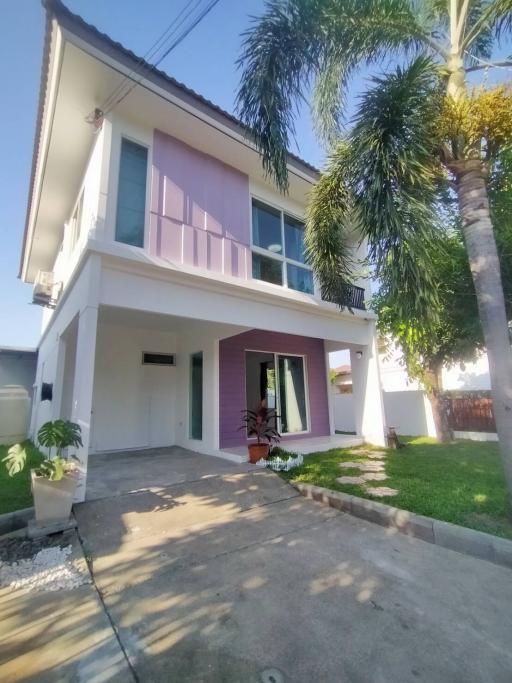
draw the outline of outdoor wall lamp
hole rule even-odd
[[[357,351],[356,354],[357,359],[361,359],[363,356],[363,352],[361,351]]]

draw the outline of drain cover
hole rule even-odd
[[[260,678],[263,683],[284,683],[284,676],[278,669],[272,668],[264,670],[260,674]]]

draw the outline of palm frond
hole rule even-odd
[[[431,34],[418,21],[411,0],[267,0],[264,13],[244,35],[242,55],[238,63],[242,73],[236,105],[239,116],[248,127],[260,153],[265,171],[272,176],[281,190],[287,189],[287,150],[294,133],[294,123],[298,102],[315,82],[314,112],[318,130],[327,138],[337,132],[344,105],[342,93],[357,66],[372,64],[383,59],[387,55],[421,49],[441,51]]]
[[[353,210],[353,200],[348,181],[350,177],[350,150],[346,144],[340,143],[329,157],[326,170],[310,194],[306,216],[305,242],[306,258],[313,269],[320,286],[322,299],[338,304],[342,309],[348,299],[348,289],[353,277],[353,254],[350,244],[357,240],[357,219]]]
[[[339,293],[350,279],[351,267],[347,236],[351,228],[359,231],[360,237],[368,240],[369,258],[384,286],[391,292],[406,289],[411,295],[405,300],[418,310],[425,311],[436,296],[435,284],[428,279],[429,251],[439,228],[437,203],[439,186],[436,162],[435,118],[439,107],[437,70],[430,58],[418,57],[405,69],[399,68],[386,78],[373,78],[373,86],[361,100],[352,132],[345,144],[338,147],[320,181],[312,194],[307,216],[306,233],[307,254],[323,289],[340,304]]]
[[[512,0],[483,0],[477,3],[479,7],[472,13],[473,21],[468,21],[468,25],[463,42],[464,49],[468,50],[473,43],[480,41],[487,36],[501,40],[509,36],[512,31]]]

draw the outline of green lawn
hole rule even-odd
[[[27,443],[28,453],[27,465],[23,471],[9,478],[5,463],[1,461],[7,453],[9,446],[0,445],[0,514],[32,506],[33,505],[30,485],[30,469],[34,467],[40,463],[37,449],[33,444]]]
[[[459,441],[449,444],[439,444],[428,438],[401,437],[408,443],[407,447],[399,450],[387,450],[386,463],[387,480],[383,482],[369,482],[373,486],[385,485],[400,490],[397,496],[379,500],[390,505],[435,518],[512,539],[512,514],[507,505],[505,482],[498,451],[498,443]],[[340,469],[339,462],[364,459],[364,456],[354,456],[349,449],[334,449],[327,452],[306,456],[304,465],[281,475],[286,479],[309,483],[366,498],[374,499],[360,486],[338,484],[335,479],[343,475],[357,475],[357,469]]]

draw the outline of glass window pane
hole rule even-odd
[[[304,251],[304,223],[286,215],[284,217],[285,245],[285,253],[286,257],[303,263],[305,262]]]
[[[271,353],[247,351],[246,354],[246,405],[247,409],[256,411],[262,404],[269,409],[276,410],[276,387],[274,355]]]
[[[116,225],[116,240],[134,246],[143,247],[144,241],[145,207],[146,195],[147,149],[123,138],[121,148]]]
[[[190,378],[190,439],[202,440],[203,404],[203,353],[199,352],[191,355]]]
[[[252,205],[252,214],[253,244],[276,253],[282,253],[281,215],[280,212],[254,199]]]
[[[280,285],[284,284],[283,283],[282,262],[274,259],[263,256],[259,254],[252,253],[253,278]]]
[[[287,264],[287,273],[288,287],[296,290],[302,292],[313,294],[314,292],[313,276],[312,271],[291,264]]]
[[[280,416],[281,428],[282,433],[289,433],[307,431],[306,401],[305,392],[304,365],[302,357],[290,356],[278,356],[279,393],[280,401],[278,412]]]

